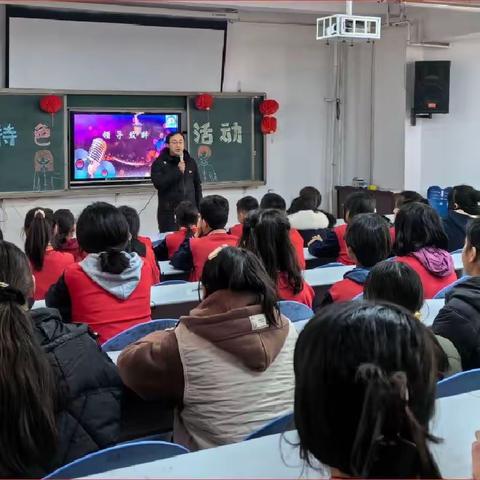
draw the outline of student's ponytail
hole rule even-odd
[[[440,473],[427,445],[427,441],[437,441],[417,420],[409,407],[408,384],[405,372],[395,372],[387,376],[383,370],[376,365],[368,363],[360,366],[357,371],[356,381],[365,391],[361,414],[351,453],[351,470],[355,476],[366,478],[384,477],[393,478],[440,478]]]
[[[53,371],[44,352],[35,337],[32,321],[26,308],[27,300],[23,292],[6,283],[0,283],[0,386],[0,445],[0,464],[10,476],[40,476],[46,471],[55,453],[57,441],[55,408],[57,396]],[[17,247],[7,242],[0,242],[0,279],[11,281],[23,288],[32,282],[26,257]]]
[[[40,208],[35,210],[33,217],[26,232],[25,251],[29,259],[35,270],[41,270],[43,267],[46,250],[51,240],[53,232],[53,217],[50,211],[49,211]]]
[[[114,248],[110,248],[103,252],[100,253],[100,265],[103,272],[114,274],[121,274],[129,265],[129,259],[125,253],[125,252],[120,249]]]

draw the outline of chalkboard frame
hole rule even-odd
[[[34,191],[0,192],[0,200],[12,198],[36,198],[61,197],[67,195],[80,197],[94,193],[98,195],[105,194],[121,194],[150,193],[153,185],[144,183],[133,185],[103,185],[86,188],[69,188],[69,120],[68,112],[70,107],[68,100],[70,96],[125,96],[132,97],[141,96],[146,97],[150,96],[177,97],[185,98],[187,113],[187,126],[189,121],[188,112],[188,98],[203,93],[209,93],[214,97],[266,98],[266,92],[222,92],[148,91],[99,90],[40,89],[0,88],[0,95],[47,95],[54,94],[60,96],[64,99],[63,111],[64,117],[64,189],[45,191]],[[254,187],[266,185],[267,167],[267,158],[266,139],[263,134],[261,139],[262,157],[262,180],[252,181],[236,181],[209,183],[203,185],[203,190],[218,189],[228,189]],[[77,111],[82,107],[72,107]],[[102,110],[107,107],[97,107]],[[189,142],[189,137],[187,133],[187,142]],[[255,122],[255,111],[253,117]]]

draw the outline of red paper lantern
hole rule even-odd
[[[204,110],[208,111],[212,108],[213,104],[213,99],[212,95],[208,94],[199,94],[195,99],[195,105],[198,110]]]
[[[63,105],[63,101],[62,98],[56,95],[48,95],[41,98],[40,102],[40,106],[41,110],[52,115],[60,111]]]
[[[266,116],[262,118],[261,125],[261,130],[263,134],[271,134],[276,132],[277,130],[277,121],[276,117],[270,116]]]
[[[259,110],[262,115],[272,115],[276,113],[278,111],[279,107],[279,103],[275,100],[271,99],[267,99],[262,102],[259,106]]]

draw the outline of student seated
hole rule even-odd
[[[395,239],[393,250],[396,255],[395,261],[406,263],[418,273],[422,282],[425,298],[430,299],[443,288],[451,284],[457,279],[452,258],[447,250],[448,240],[442,226],[440,218],[435,210],[428,205],[415,202],[403,206],[396,215],[395,222]]]
[[[304,243],[303,238],[298,231],[290,226],[289,234],[290,240],[293,246],[300,269],[305,271],[306,263],[304,253]],[[262,198],[260,204],[260,209],[277,209],[286,215],[286,202],[281,196],[275,193],[267,193]]]
[[[480,208],[479,204],[480,198],[480,192],[476,190],[472,187],[467,185],[454,186],[449,195],[449,205],[448,216],[443,219],[443,225],[448,238],[448,251],[452,252],[456,250],[460,249],[464,246],[467,224],[474,218],[480,217]]]
[[[24,229],[26,237],[25,244],[25,251],[30,263],[35,280],[35,300],[39,300],[44,299],[47,292],[51,285],[55,283],[63,273],[66,267],[75,262],[75,258],[70,252],[56,251],[52,245],[55,224],[52,210],[36,207],[27,212],[24,224]]]
[[[289,234],[290,226],[287,216],[278,209],[253,210],[248,216],[245,221],[240,245],[256,254],[262,261],[270,277],[277,287],[278,297],[282,300],[293,300],[312,307],[315,295],[313,289],[303,278]]]
[[[99,335],[99,342],[103,343],[120,332],[137,324],[151,320],[150,301],[150,290],[153,282],[150,264],[142,260],[136,252],[128,253],[129,229],[126,219],[115,206],[102,202],[96,202],[85,208],[78,219],[77,226],[77,236],[80,248],[88,254],[82,262],[69,265],[57,283],[50,288],[46,297],[47,306],[57,308],[65,322],[86,323]]]
[[[120,431],[121,402],[123,386],[115,366],[99,348],[85,324],[73,325],[64,324],[57,311],[45,308],[29,311],[29,307],[33,302],[34,282],[26,255],[10,242],[0,242],[0,349],[2,353],[0,388],[3,408],[0,408],[2,445],[0,452],[0,475],[4,478],[41,478],[55,469],[82,456],[117,443]]]
[[[197,230],[198,214],[198,209],[189,201],[182,201],[176,206],[174,213],[175,219],[178,229],[177,231],[169,233],[159,243],[154,249],[157,261],[161,261],[170,260],[177,251],[185,239],[193,237]]]
[[[400,262],[384,261],[374,266],[371,270],[365,282],[364,295],[364,299],[374,302],[387,302],[402,306],[408,310],[417,318],[421,321],[421,314],[420,312],[424,302],[423,289],[420,278],[416,272],[408,265]],[[434,335],[437,346],[437,362],[439,369],[440,380],[441,379],[462,371],[461,359],[457,350],[451,341],[438,335]]]
[[[437,375],[437,367],[433,341],[426,328],[404,309],[393,305],[371,305],[361,301],[329,305],[310,320],[300,334],[296,345],[294,361],[295,375],[295,397],[294,416],[299,438],[301,457],[310,463],[315,459],[330,468],[329,478],[442,478],[428,444],[436,439],[429,433],[429,424],[434,412]]]
[[[196,233],[194,238],[186,238],[171,259],[171,263],[175,268],[186,271],[190,271],[190,281],[197,281],[201,278],[203,267],[208,258],[209,254],[218,247],[227,245],[234,246],[238,244],[239,239],[236,237],[227,233],[225,227],[228,220],[229,206],[227,199],[218,195],[210,195],[203,198],[200,202],[199,210],[200,214]]]
[[[319,191],[314,187],[309,186],[300,189],[300,196],[293,201],[291,206],[287,213],[292,228],[297,229],[304,240],[304,248],[313,237],[320,234],[327,228],[332,228],[337,220],[331,215],[319,209],[322,197]]]
[[[347,197],[344,204],[344,216],[345,224],[336,227],[331,231],[326,231],[322,234],[313,237],[308,244],[308,251],[314,256],[320,258],[336,258],[336,261],[346,265],[354,265],[348,254],[345,238],[346,229],[355,216],[361,213],[375,213],[376,200],[367,192],[354,192]]]
[[[297,335],[291,322],[279,313],[274,285],[258,258],[249,251],[233,247],[216,249],[205,264],[201,280],[205,299],[186,316],[181,317],[176,328],[150,334],[124,350],[118,360],[120,374],[125,384],[146,400],[165,399],[173,401],[177,408],[174,430],[174,441],[183,444],[193,451],[241,441],[249,434],[269,421],[291,410],[293,403],[293,351]]]
[[[414,191],[407,190],[401,192],[395,196],[395,205],[393,213],[396,215],[402,206],[414,202],[423,203],[427,205],[429,204],[427,199],[426,199],[420,194]]]
[[[142,259],[146,263],[150,266],[152,279],[152,285],[158,284],[160,281],[160,269],[156,259],[151,241],[148,237],[142,237],[138,235],[140,228],[140,219],[138,213],[134,208],[127,206],[120,206],[118,208],[125,218],[129,226],[130,238],[128,249],[129,252],[136,252]]]
[[[464,270],[464,274],[472,277],[455,286],[446,296],[446,303],[434,321],[432,328],[435,333],[451,340],[459,352],[462,360],[462,366],[464,370],[480,368],[480,243],[480,219],[474,219],[467,227],[467,236],[462,257]]]
[[[237,201],[236,205],[237,211],[237,218],[239,223],[235,225],[230,228],[229,233],[240,238],[241,238],[243,231],[243,224],[248,213],[259,208],[259,204],[257,199],[251,196],[246,196]]]
[[[76,262],[81,261],[84,257],[83,253],[80,250],[77,239],[75,237],[75,219],[73,213],[68,209],[58,209],[53,213],[54,227],[54,235],[52,241],[52,245],[55,250],[72,253]]]
[[[356,266],[355,268],[344,275],[344,279],[334,284],[325,295],[322,305],[326,305],[333,302],[346,301],[351,300],[358,295],[363,292],[364,285],[371,268],[379,262],[388,258],[391,250],[391,240],[388,226],[385,220],[379,215],[374,213],[368,214],[360,214],[355,217],[348,226],[346,231],[345,240],[349,256]]]

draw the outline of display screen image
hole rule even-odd
[[[180,113],[124,112],[70,112],[70,183],[74,185],[111,181],[115,183],[141,181],[149,178],[151,165],[165,145],[165,140],[168,134],[180,131]]]

